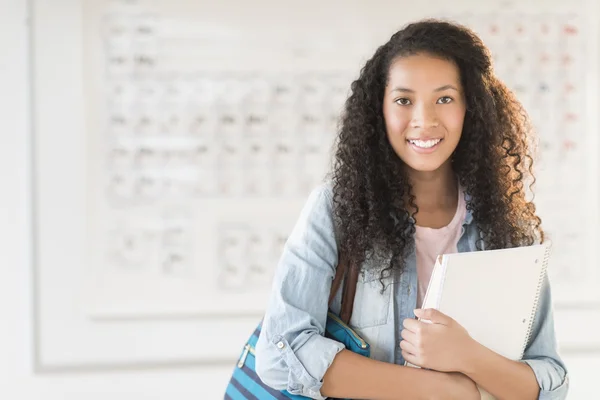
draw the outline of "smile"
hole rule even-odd
[[[410,140],[406,140],[415,147],[422,149],[430,149],[438,145],[442,140],[442,139],[419,140],[414,140],[408,139]]]

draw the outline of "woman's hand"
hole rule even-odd
[[[416,309],[414,315],[429,322],[406,318],[403,323],[404,328],[401,333],[402,339],[400,345],[404,359],[410,363],[420,367],[445,372],[462,371],[476,343],[462,326],[451,318],[435,309]]]

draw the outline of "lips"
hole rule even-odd
[[[443,138],[425,138],[421,139],[407,139],[408,145],[416,152],[420,154],[428,154],[433,152],[441,145],[439,144],[443,142]]]
[[[439,144],[442,140],[441,138],[431,138],[429,139],[407,139],[407,143],[408,142],[414,146],[425,149],[434,147],[435,146]]]

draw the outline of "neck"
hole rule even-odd
[[[410,170],[408,174],[415,197],[415,202],[420,211],[430,211],[442,209],[455,209],[458,197],[458,187],[456,177],[449,162],[443,165],[435,171],[422,171]]]

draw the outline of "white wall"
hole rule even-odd
[[[31,200],[31,175],[30,74],[27,17],[27,2],[23,0],[1,0],[0,5],[0,109],[0,165],[2,188],[0,195],[0,286],[0,398],[25,399],[158,399],[221,399],[231,368],[227,366],[208,368],[191,367],[178,370],[150,370],[108,371],[96,373],[75,372],[71,373],[37,374],[34,370],[34,340],[32,306],[33,296],[31,242],[32,231]]]
[[[30,65],[27,14],[28,6],[26,0],[0,0],[0,150],[0,166],[2,187],[0,198],[0,359],[0,398],[23,399],[104,399],[108,397],[115,400],[156,399],[222,399],[223,389],[231,370],[230,366],[142,370],[46,373],[42,374],[34,372],[34,329],[32,307],[34,288],[32,268],[32,229],[31,152]],[[564,357],[571,371],[572,379],[571,399],[597,398],[596,380],[600,365],[600,352],[584,346],[576,352],[565,352]],[[588,332],[585,336],[592,337],[594,333]]]

